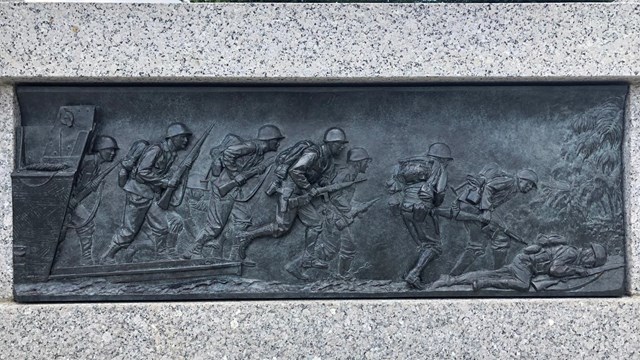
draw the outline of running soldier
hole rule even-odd
[[[334,163],[333,159],[339,156],[348,142],[344,131],[339,128],[330,128],[325,132],[322,146],[309,141],[302,141],[282,152],[277,158],[275,174],[277,179],[266,192],[271,193],[276,191],[280,194],[277,204],[276,218],[274,222],[261,226],[253,230],[242,232],[238,235],[238,242],[232,250],[232,257],[245,258],[244,250],[254,239],[265,237],[281,237],[289,232],[297,217],[305,227],[305,246],[303,254],[288,264],[285,269],[294,276],[305,281],[309,277],[303,272],[306,267],[326,268],[326,263],[315,258],[314,253],[315,244],[321,232],[324,218],[312,202],[297,205],[289,203],[293,198],[307,195],[310,199],[322,194],[316,189],[329,183],[328,177]]]
[[[401,160],[398,170],[391,181],[387,183],[390,193],[402,192],[402,199],[399,205],[402,218],[412,239],[418,247],[418,259],[410,271],[404,276],[404,280],[413,288],[423,289],[421,275],[426,266],[442,253],[442,248],[438,218],[432,211],[441,205],[444,201],[448,178],[447,171],[448,164],[453,160],[449,146],[443,143],[435,143],[430,146],[426,157],[417,157]]]
[[[149,230],[149,235],[158,248],[162,248],[171,227],[176,228],[176,224],[171,224],[167,216],[172,214],[159,206],[157,202],[165,190],[169,188],[175,188],[179,185],[172,176],[171,168],[177,157],[178,152],[187,148],[192,133],[183,123],[173,123],[167,127],[165,140],[160,143],[146,147],[137,162],[124,186],[126,194],[126,202],[124,212],[123,223],[112,238],[112,242],[103,256],[103,261],[107,263],[115,263],[115,256],[120,250],[128,248],[139,232],[146,219]]]
[[[491,226],[497,223],[497,219],[493,214],[496,209],[506,202],[514,198],[519,193],[527,193],[537,188],[538,176],[533,170],[525,169],[517,172],[515,176],[507,174],[496,167],[491,166],[483,169],[477,177],[469,176],[465,182],[455,190],[460,192],[451,209],[450,214],[445,216],[463,222],[467,235],[467,245],[465,250],[458,259],[450,274],[456,276],[461,274],[479,257],[484,254],[487,243],[491,243],[494,261],[494,269],[501,268],[505,263],[512,236],[501,227]]]
[[[323,233],[323,239],[317,243],[316,250],[317,257],[320,261],[327,262],[339,255],[337,277],[346,280],[352,279],[353,275],[350,271],[352,263],[356,253],[356,247],[350,226],[358,216],[365,212],[378,199],[365,203],[353,202],[356,187],[352,186],[329,194],[329,201],[326,206],[326,211],[325,229]],[[365,173],[371,161],[370,156],[364,148],[356,147],[349,150],[347,154],[347,164],[337,168],[332,179],[332,184],[355,181],[359,174]]]
[[[228,146],[223,150],[221,156],[213,157],[210,173],[215,179],[212,183],[212,191],[207,213],[207,220],[205,225],[198,235],[195,246],[187,253],[182,256],[187,259],[201,258],[203,247],[213,240],[214,257],[222,257],[223,243],[227,236],[221,236],[230,219],[233,232],[244,231],[251,225],[251,210],[248,203],[254,196],[262,185],[272,163],[266,163],[264,157],[266,153],[277,151],[281,142],[284,137],[278,127],[273,125],[264,125],[258,131],[257,139],[246,141],[242,141],[238,144]]]

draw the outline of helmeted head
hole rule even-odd
[[[371,158],[368,153],[364,148],[360,147],[354,147],[349,150],[347,154],[347,162],[357,167],[358,171],[361,173],[365,173],[371,161]]]
[[[188,142],[190,137],[193,133],[182,123],[177,122],[169,125],[167,128],[165,139],[168,139],[174,146],[178,150],[184,149],[188,146]]]
[[[446,167],[450,161],[454,160],[451,155],[451,149],[447,144],[443,143],[434,143],[428,148],[427,156],[435,159]]]
[[[93,146],[93,151],[99,154],[101,159],[108,162],[113,161],[117,151],[119,148],[116,141],[113,137],[109,136],[98,136],[95,140]]]
[[[518,187],[521,193],[526,193],[537,188],[538,179],[538,175],[534,171],[530,169],[524,169],[519,171],[516,175],[518,179]]]
[[[348,142],[345,132],[340,128],[336,127],[332,127],[325,132],[323,140],[330,150],[331,154],[336,157],[340,154]]]
[[[270,125],[264,125],[258,129],[258,133],[257,140],[265,141],[267,145],[267,151],[276,151],[279,147],[281,140],[285,138],[285,137],[277,126],[268,124]]]
[[[593,253],[594,259],[593,267],[597,267],[601,266],[605,264],[607,260],[607,252],[604,246],[601,245],[596,243],[591,243],[591,249]]]

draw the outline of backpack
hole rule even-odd
[[[284,150],[277,155],[275,162],[276,167],[275,169],[275,173],[278,178],[284,179],[289,169],[301,156],[303,152],[307,149],[317,147],[317,145],[312,142],[308,140],[303,140]]]
[[[396,178],[405,185],[410,185],[425,181],[431,176],[431,163],[426,157],[414,157],[405,159],[399,161],[396,173]]]
[[[122,188],[126,183],[129,178],[131,172],[136,166],[141,156],[146,151],[149,146],[149,142],[145,140],[141,139],[133,142],[124,158],[121,163],[122,168],[118,174],[118,185]]]
[[[495,164],[492,164],[484,166],[477,176],[467,175],[467,182],[469,186],[469,190],[466,196],[465,200],[473,205],[477,205],[480,201],[482,197],[486,183],[490,180],[502,176],[507,176],[507,174]]]
[[[223,157],[224,150],[230,146],[237,145],[246,141],[243,138],[237,135],[233,134],[227,134],[224,138],[220,144],[212,148],[209,153],[211,157],[212,162],[207,179],[211,175],[215,176],[219,176],[224,168],[222,156]]]

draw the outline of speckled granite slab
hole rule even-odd
[[[254,82],[258,81],[341,82],[507,81],[540,80],[594,81],[614,79],[640,83],[640,5],[636,0],[604,4],[562,4],[336,5],[212,4],[208,5],[0,4],[0,82],[91,81],[155,82],[160,81]],[[314,359],[337,358],[594,358],[631,359],[639,357],[640,301],[635,297],[614,299],[532,300],[488,300],[245,302],[33,305],[0,304],[0,358],[207,358]],[[639,151],[640,87],[632,86],[625,134],[627,225],[628,287],[633,294],[640,293],[640,210]],[[0,167],[5,186],[0,193],[3,214],[0,233],[0,298],[12,299],[10,193],[7,187],[13,148],[12,130],[14,119],[12,86],[0,86],[0,124],[2,131]]]

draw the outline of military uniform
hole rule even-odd
[[[533,277],[540,275],[547,275],[558,278],[580,275],[587,269],[603,265],[606,260],[606,253],[600,245],[599,255],[595,255],[594,259],[588,260],[591,249],[558,244],[549,246],[532,245],[524,249],[522,253],[518,254],[511,263],[496,270],[473,271],[459,276],[446,279],[434,283],[434,287],[449,286],[462,284],[473,285],[475,290],[486,288],[511,289],[521,291],[528,291]]]
[[[353,199],[356,188],[352,186],[333,193],[329,194],[329,201],[326,206],[326,217],[324,235],[322,241],[318,242],[316,246],[317,257],[323,261],[330,261],[339,253],[338,274],[344,277],[348,276],[349,271],[356,252],[356,248],[353,235],[349,226],[341,230],[336,226],[336,222],[340,220],[344,220],[352,210],[354,204]],[[335,176],[333,176],[332,183],[338,183],[355,181],[358,175],[358,171],[353,166],[341,166],[335,170]]]
[[[516,176],[500,173],[485,180],[479,187],[467,186],[457,199],[460,211],[475,215],[481,215],[486,212],[492,213],[497,208],[517,195],[519,191]],[[465,250],[451,271],[451,275],[459,275],[479,257],[484,254],[488,242],[490,242],[494,255],[494,268],[499,268],[504,265],[510,242],[509,238],[502,232],[494,230],[479,221],[463,221],[464,227],[467,234],[467,244]],[[479,196],[478,202],[474,204],[474,196]]]
[[[149,235],[158,245],[169,233],[169,229],[166,211],[160,208],[156,201],[167,186],[170,176],[170,169],[177,157],[177,153],[168,139],[166,141],[148,147],[141,156],[136,167],[132,171],[130,177],[124,187],[126,194],[126,201],[122,226],[116,232],[113,238],[113,243],[122,248],[128,247],[133,241],[146,219],[149,229]]]
[[[304,259],[307,260],[311,258],[317,238],[322,231],[323,217],[316,207],[311,203],[295,208],[290,208],[288,202],[290,198],[304,194],[317,184],[321,186],[326,185],[329,181],[325,177],[334,164],[331,155],[326,147],[314,145],[304,150],[298,160],[288,169],[279,189],[280,195],[277,204],[277,209],[275,222],[241,234],[242,247],[246,246],[251,240],[265,236],[280,237],[289,232],[297,217],[306,228],[305,233],[305,252]]]
[[[218,239],[213,248],[219,253],[215,254],[221,257],[222,243],[221,235],[227,223],[231,218],[234,232],[245,230],[251,225],[251,209],[248,203],[254,196],[264,181],[265,176],[255,177],[239,185],[225,196],[221,195],[219,187],[235,181],[237,176],[260,165],[264,160],[264,148],[255,141],[247,141],[240,144],[229,146],[223,152],[221,158],[214,159],[211,167],[212,175],[216,177],[213,183],[211,196],[207,212],[207,220],[205,225],[198,235],[195,249],[185,257],[201,254],[202,246],[213,239]]]
[[[77,198],[79,190],[83,189],[99,176],[101,168],[101,163],[98,159],[98,155],[86,155],[83,159],[78,175],[77,181],[72,194],[70,203],[75,203],[75,207],[70,209],[71,212],[67,228],[74,229],[80,243],[83,262],[92,263],[92,254],[91,252],[95,227],[94,215],[87,207],[87,200]],[[92,200],[97,204],[100,198],[96,198]],[[101,197],[101,192],[97,194]]]

